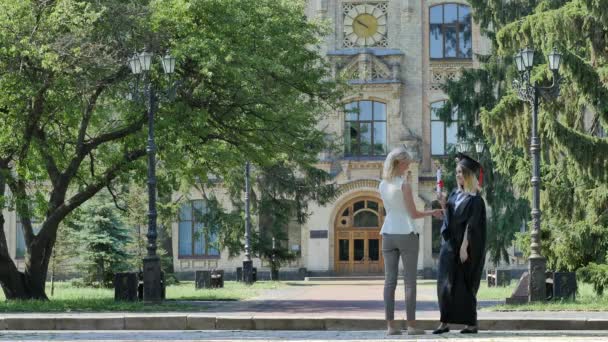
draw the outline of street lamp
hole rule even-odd
[[[459,140],[461,141],[457,142],[456,147],[457,152],[463,153],[467,153],[470,149],[471,146],[469,142],[465,140]]]
[[[251,230],[250,207],[250,201],[249,197],[250,189],[250,162],[246,160],[245,169],[245,235],[245,258],[243,261],[243,282],[249,285],[253,283],[253,268],[251,256],[250,240]]]
[[[548,100],[555,99],[559,95],[560,79],[558,72],[562,56],[555,49],[547,56],[550,69],[553,73],[553,84],[548,87],[542,87],[530,81],[530,75],[533,67],[534,49],[526,48],[514,56],[519,75],[519,79],[513,81],[513,87],[518,93],[518,98],[529,103],[532,107],[532,123],[530,148],[533,165],[531,181],[533,192],[532,208],[531,212],[533,223],[531,234],[531,253],[529,259],[529,274],[528,301],[546,300],[545,280],[546,260],[541,254],[540,228],[541,224],[540,197],[540,138],[538,134],[538,114],[539,94]]]
[[[482,153],[483,153],[485,146],[483,142],[481,141],[477,141],[475,144],[475,149],[478,155]]]
[[[143,77],[143,90],[147,107],[148,129],[147,151],[148,157],[148,193],[149,205],[148,216],[147,249],[148,253],[144,258],[143,263],[144,267],[143,272],[144,283],[143,290],[143,298],[144,302],[153,303],[162,301],[163,287],[161,276],[161,270],[160,259],[156,252],[157,248],[157,227],[155,153],[156,149],[154,138],[154,112],[156,108],[157,95],[151,81],[151,77],[149,73],[152,64],[153,54],[149,52],[145,51],[140,53],[136,53],[129,58],[128,63],[132,73],[139,79],[141,74]],[[175,60],[172,56],[167,55],[161,58],[161,62],[165,74],[169,75],[174,72]],[[139,88],[134,89],[135,94],[139,93]],[[136,96],[133,98],[137,99],[140,97]]]

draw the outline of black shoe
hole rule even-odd
[[[478,328],[476,327],[472,328],[466,328],[460,331],[460,333],[465,334],[477,334],[478,332]]]
[[[439,328],[433,331],[432,333],[435,334],[441,334],[449,332],[450,330],[449,326],[447,326],[443,328]]]

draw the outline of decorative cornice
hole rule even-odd
[[[368,169],[379,170],[383,168],[384,157],[381,158],[383,159],[373,160],[344,159],[338,160],[341,164],[351,170],[354,169]]]
[[[345,184],[339,185],[338,189],[334,198],[338,198],[344,194],[348,192],[353,190],[366,188],[367,189],[374,188],[372,189],[377,189],[381,181],[374,179],[359,179],[361,180],[356,180]]]
[[[334,50],[327,52],[327,56],[353,56],[361,54],[371,54],[378,57],[387,56],[401,56],[406,55],[402,51],[397,49],[375,48],[352,48],[346,49]]]
[[[430,67],[433,68],[453,68],[472,67],[473,65],[473,61],[471,60],[462,60],[458,61],[444,60],[437,60],[433,61],[433,59],[430,63]]]

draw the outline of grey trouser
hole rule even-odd
[[[404,266],[406,313],[407,320],[415,320],[416,300],[416,291],[417,263],[419,248],[419,234],[383,234],[382,239],[383,243],[382,250],[384,261],[385,280],[384,289],[385,320],[394,320],[395,290],[397,285],[399,258],[401,257]]]

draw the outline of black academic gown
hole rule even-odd
[[[441,314],[440,321],[446,323],[477,325],[477,304],[476,295],[479,288],[485,257],[486,227],[486,216],[485,203],[481,195],[468,195],[455,210],[455,204],[458,192],[453,191],[448,198],[441,234],[443,239],[439,257],[437,288],[438,300]],[[469,241],[468,260],[463,263],[460,262],[459,252],[467,226],[469,227],[468,236]]]

